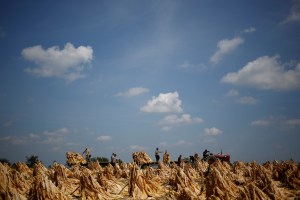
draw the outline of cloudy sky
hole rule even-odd
[[[185,157],[197,152],[201,154],[205,148],[214,153],[222,152],[231,154],[232,161],[241,160],[246,162],[255,160],[259,162],[293,159],[300,161],[300,113],[299,109],[300,95],[300,0],[261,1],[257,0],[242,1],[238,0],[222,1],[215,0],[179,1],[141,1],[133,0],[117,1],[14,1],[2,0],[0,7],[0,155],[11,162],[26,161],[26,156],[37,155],[46,164],[51,164],[55,160],[65,164],[65,153],[69,151],[82,152],[87,144],[93,156],[109,157],[113,151],[124,161],[131,162],[131,152],[145,150],[154,160],[154,151],[156,147],[170,152],[172,161],[181,154]]]

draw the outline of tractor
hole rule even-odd
[[[230,163],[230,155],[228,154],[223,154],[221,150],[221,153],[216,154],[212,154],[212,153],[206,150],[203,152],[203,156],[202,160],[205,161],[206,161],[210,164],[214,163],[217,159],[221,161],[227,162]]]

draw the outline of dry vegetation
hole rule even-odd
[[[69,169],[63,165],[56,163],[50,168],[47,168],[40,163],[36,164],[33,169],[29,168],[23,163],[17,163],[16,168],[0,163],[0,199],[115,199],[228,199],[299,199],[300,191],[300,163],[297,164],[292,161],[286,162],[270,162],[260,165],[255,162],[248,163],[240,162],[236,162],[232,164],[224,163],[218,161],[209,166],[207,162],[196,160],[194,168],[188,163],[183,163],[179,166],[175,165],[167,166],[160,162],[158,168],[148,168],[142,169],[134,163],[125,163],[101,167],[98,162],[89,163],[87,167],[77,165]],[[143,159],[150,158],[144,152]],[[145,161],[139,160],[140,164]]]

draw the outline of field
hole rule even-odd
[[[87,167],[78,165],[68,168],[58,163],[54,163],[51,167],[47,168],[41,163],[37,163],[34,168],[30,168],[23,163],[17,163],[15,168],[0,163],[0,199],[101,199],[204,199],[271,199],[300,199],[300,163],[294,163],[292,160],[279,162],[275,161],[271,162],[267,162],[261,165],[255,162],[246,163],[242,162],[235,162],[231,164],[218,161],[210,165],[206,162],[200,160],[196,160],[193,167],[190,163],[182,163],[179,167],[175,164],[167,166],[160,162],[157,168],[149,167],[142,169],[135,163],[124,163],[102,167],[96,162],[89,163]]]

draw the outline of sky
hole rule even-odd
[[[184,158],[199,152],[200,156],[206,148],[214,154],[222,152],[231,155],[231,161],[258,162],[290,160],[300,161],[300,113],[299,109],[300,95],[300,0],[294,0],[248,0],[231,0],[227,1],[213,0],[174,0],[148,1],[144,0],[82,1],[32,1],[0,0],[0,157],[8,159],[12,163],[20,161],[25,162],[26,156],[37,155],[42,162],[48,165],[55,161],[66,164],[66,151],[82,153],[87,145],[93,157],[110,157],[112,153],[116,153],[118,158],[127,162],[132,162],[132,152],[145,151],[154,161],[154,152],[157,147],[163,152],[167,150],[174,161],[181,154]]]

